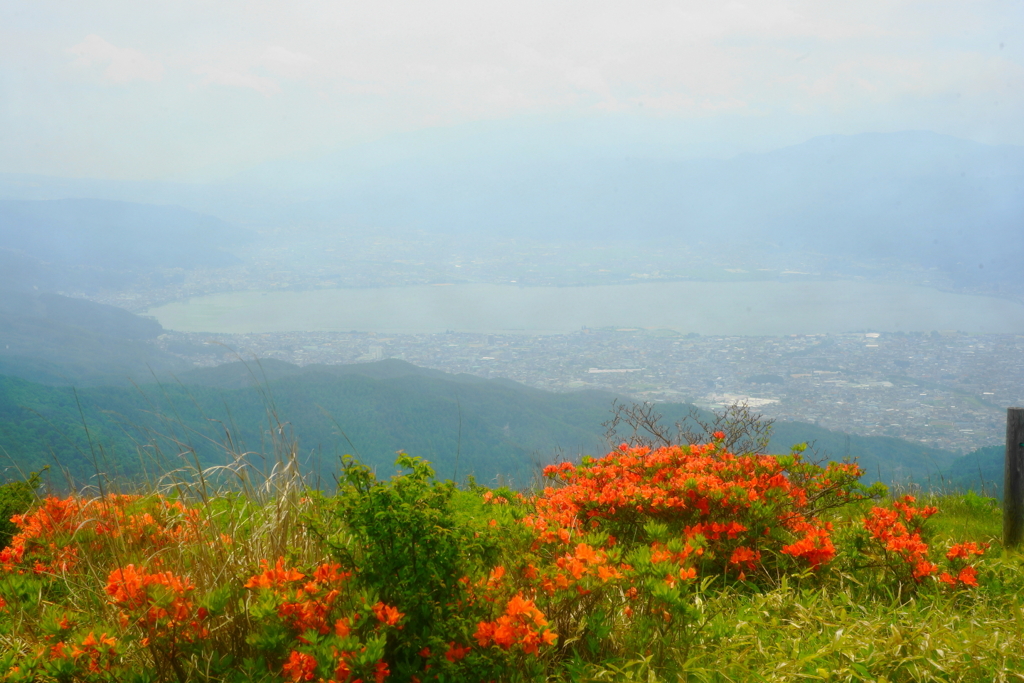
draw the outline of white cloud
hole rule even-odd
[[[232,87],[253,89],[266,97],[269,97],[280,92],[280,87],[277,82],[270,78],[260,76],[247,72],[213,68],[202,68],[197,71],[205,75],[203,84],[214,84]]]
[[[156,82],[162,79],[164,69],[160,62],[147,58],[142,52],[129,48],[119,48],[92,33],[81,42],[68,49],[69,53],[75,55],[75,67],[87,68],[97,65],[107,65],[102,75],[105,81],[116,84],[123,84],[138,80]]]
[[[194,72],[205,76],[201,83],[255,90],[267,98],[281,93],[280,78],[296,80],[303,79],[320,64],[318,60],[306,54],[292,51],[278,45],[271,46],[261,52],[250,46],[239,46],[221,45],[216,53],[208,54],[201,58],[200,65],[194,68]]]
[[[272,46],[265,51],[263,55],[263,61],[268,67],[283,69],[291,73],[303,72],[319,63],[317,59],[305,54],[291,51],[281,46]]]

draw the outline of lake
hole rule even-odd
[[[950,293],[918,286],[847,281],[809,282],[767,282],[672,282],[580,287],[524,287],[483,284],[406,286],[383,288],[221,293],[158,306],[146,311],[168,329],[187,332],[244,333],[299,331],[369,331],[390,333],[473,332],[565,333],[585,327],[628,327],[661,328],[711,335],[769,335],[887,331],[959,330],[970,333],[1024,333],[1024,305],[1003,299]]]

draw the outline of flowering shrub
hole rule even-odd
[[[824,511],[863,496],[865,489],[857,481],[862,472],[854,464],[832,463],[823,468],[804,462],[798,449],[788,456],[735,455],[725,450],[721,433],[706,445],[653,448],[623,446],[600,459],[586,458],[578,465],[564,463],[546,468],[545,475],[561,486],[546,488],[529,506],[522,522],[535,536],[519,575],[518,587],[537,597],[557,633],[579,633],[577,655],[596,655],[644,632],[653,644],[661,630],[682,618],[684,626],[694,605],[689,597],[707,579],[769,585],[777,575],[802,567],[816,570],[835,556],[831,524],[819,517]],[[607,625],[615,613],[624,617],[622,633],[616,634]],[[594,605],[603,605],[595,619]]]
[[[709,444],[652,449],[622,446],[603,457],[547,467],[551,485],[535,496],[437,482],[427,462],[401,455],[402,474],[382,483],[368,469],[349,460],[336,497],[306,491],[301,497],[302,524],[288,526],[280,552],[225,532],[222,513],[231,501],[195,507],[159,496],[49,497],[13,519],[16,531],[0,554],[0,636],[12,644],[0,653],[0,681],[240,681],[338,683],[530,680],[564,677],[582,679],[585,668],[611,658],[641,658],[645,667],[664,667],[669,643],[686,644],[710,629],[706,606],[717,594],[755,596],[791,579],[821,583],[841,573],[828,569],[839,559],[865,583],[895,582],[901,600],[926,587],[960,596],[984,583],[978,568],[988,546],[979,542],[932,543],[926,523],[938,511],[909,497],[871,507],[856,464],[832,463],[822,467],[806,462],[799,449],[786,456],[729,453],[720,434]],[[867,514],[842,517],[833,510],[860,500]]]
[[[185,678],[178,659],[195,649],[197,642],[209,634],[203,623],[206,614],[206,609],[196,607],[192,597],[195,588],[188,578],[180,577],[169,571],[151,573],[145,569],[137,570],[133,564],[111,571],[105,589],[110,601],[121,610],[118,616],[122,630],[142,632],[141,645],[150,649],[157,670],[173,670],[179,679]]]
[[[347,587],[351,574],[340,571],[340,565],[327,563],[319,565],[308,575],[286,565],[284,558],[279,558],[272,567],[265,559],[261,564],[263,571],[250,577],[244,586],[255,594],[251,614],[260,625],[247,640],[263,656],[270,670],[279,669],[287,681],[317,681],[344,683],[361,679],[382,682],[389,674],[388,664],[383,660],[386,631],[399,627],[404,616],[396,609],[381,602],[371,606]]]
[[[934,507],[914,507],[915,498],[908,495],[896,501],[888,508],[874,506],[862,523],[874,542],[875,549],[881,552],[881,564],[891,571],[901,585],[919,583],[937,572],[939,566],[928,559],[929,546],[922,538],[924,522],[939,511]]]
[[[930,534],[927,528],[927,520],[939,512],[935,506],[915,506],[916,498],[908,495],[891,503],[888,507],[874,506],[862,521],[871,541],[859,543],[861,552],[872,565],[886,569],[896,582],[899,589],[912,591],[928,580],[936,580],[952,588],[977,587],[977,569],[971,564],[972,558],[983,556],[988,544],[969,542],[953,544],[945,554],[948,570],[940,572],[940,567],[933,559],[929,541]]]
[[[59,575],[73,569],[79,558],[79,547],[94,553],[108,552],[114,542],[123,550],[151,553],[165,547],[193,543],[199,538],[200,513],[178,501],[169,501],[161,497],[143,497],[128,495],[109,495],[101,499],[85,500],[73,496],[66,498],[46,497],[34,511],[21,515],[14,515],[11,520],[18,528],[9,545],[0,552],[0,570],[8,572],[30,570],[36,574]]]
[[[683,544],[674,556],[676,563],[698,568],[701,575],[743,575],[764,570],[766,562],[781,563],[784,555],[815,567],[828,562],[835,554],[827,524],[816,517],[822,512],[857,497],[862,488],[856,481],[863,473],[854,464],[830,463],[826,469],[803,462],[798,452],[786,457],[759,455],[736,456],[723,450],[717,442],[701,446],[671,447],[656,449],[622,447],[601,459],[586,459],[578,466],[567,463],[547,468],[545,475],[564,484],[559,488],[547,488],[525,522],[536,531],[539,543],[565,546],[590,531],[601,530],[610,536],[609,549],[618,538],[649,545],[656,558],[669,559],[645,526],[650,520],[668,525],[670,536]],[[595,558],[587,557],[584,561],[593,566]]]

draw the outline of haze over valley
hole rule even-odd
[[[496,37],[485,46],[428,20],[393,23],[372,12],[357,20],[338,9],[243,19],[254,43],[236,42],[235,23],[213,18],[209,34],[151,32],[151,48],[110,13],[97,13],[86,36],[63,25],[45,30],[47,7],[0,11],[0,39],[0,87],[17,102],[0,115],[0,290],[0,375],[6,377],[7,429],[32,431],[29,404],[65,425],[68,387],[90,388],[95,420],[132,403],[121,394],[134,384],[193,382],[206,409],[218,402],[207,390],[231,390],[258,437],[248,385],[221,384],[217,368],[239,360],[277,363],[271,373],[319,441],[339,440],[297,396],[353,390],[351,373],[378,382],[438,382],[408,409],[449,421],[446,387],[469,382],[489,406],[470,438],[482,473],[528,478],[526,460],[604,447],[596,404],[617,398],[714,409],[744,402],[778,423],[781,435],[823,439],[836,459],[851,454],[843,438],[900,440],[889,463],[855,445],[890,480],[946,471],[955,458],[1001,442],[1006,406],[1024,404],[1024,108],[1024,51],[1006,35],[1007,9],[993,4],[927,13],[908,4],[895,14],[781,4],[757,22],[696,3],[681,18],[663,9],[594,22],[570,22],[576,38],[554,41],[536,26],[562,27],[565,16],[509,27],[476,17]],[[447,422],[414,444],[445,460],[451,445]],[[510,379],[530,421],[501,420]],[[363,433],[380,464],[402,443]],[[370,27],[380,20],[407,39],[403,53]],[[385,422],[333,396],[339,411],[377,426]],[[354,54],[335,37],[357,23],[368,32],[348,35],[364,49]],[[378,408],[401,389],[373,385]],[[387,413],[406,428],[427,418]],[[29,441],[54,444],[45,428]]]
[[[637,400],[695,403],[709,409],[746,402],[768,417],[814,424],[851,434],[896,437],[961,454],[999,442],[1003,406],[1023,402],[1024,286],[1011,265],[1023,242],[1016,229],[1024,213],[1024,155],[1018,147],[989,147],[919,133],[821,139],[781,151],[713,162],[718,190],[696,192],[679,175],[691,162],[661,169],[658,183],[635,181],[636,165],[605,163],[601,172],[563,173],[555,184],[497,158],[475,156],[458,191],[496,174],[515,194],[518,224],[502,202],[462,204],[438,187],[429,206],[385,216],[378,201],[344,205],[340,198],[296,205],[285,195],[260,218],[231,208],[231,189],[255,180],[250,173],[221,186],[164,187],[184,203],[224,191],[217,218],[191,209],[155,204],[108,199],[11,199],[0,201],[3,271],[11,315],[32,309],[14,292],[52,292],[114,305],[151,318],[161,325],[127,344],[150,346],[161,358],[145,360],[146,351],[117,352],[101,365],[61,368],[61,355],[17,326],[9,328],[0,358],[9,373],[60,384],[92,383],[128,373],[138,381],[242,358],[281,359],[301,366],[401,358],[423,367],[517,381],[562,393],[594,388]],[[401,207],[423,201],[410,170],[402,183],[362,178],[363,193],[399,193]],[[595,222],[587,240],[578,221],[535,223],[552,200],[566,216],[576,207]],[[599,196],[611,181],[617,198],[597,214],[586,196]],[[43,178],[22,193],[58,192],[59,182]],[[321,165],[290,169],[295,176],[331,177]],[[493,181],[473,193],[496,198],[501,188]],[[285,173],[273,165],[255,175],[266,187],[269,173]],[[822,198],[850,194],[859,199],[830,204]]]

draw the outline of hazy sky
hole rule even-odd
[[[182,178],[233,171],[262,161],[289,156],[312,157],[336,148],[401,132],[480,121],[558,120],[603,117],[633,130],[649,130],[701,151],[723,154],[798,142],[817,134],[926,129],[987,142],[1024,143],[1024,3],[1019,0],[936,0],[624,2],[529,0],[502,3],[473,1],[134,0],[130,1],[0,0],[0,172],[127,178]]]

